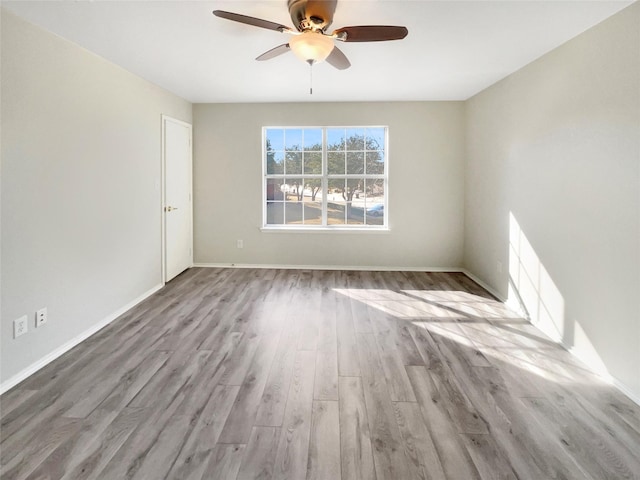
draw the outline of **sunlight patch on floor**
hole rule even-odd
[[[517,315],[500,302],[464,292],[458,291],[404,290],[398,292],[387,289],[334,289],[335,292],[346,296],[397,318],[409,319],[426,318],[448,319],[469,318],[473,319],[490,318],[513,318]]]

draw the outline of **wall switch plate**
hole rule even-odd
[[[40,327],[41,326],[48,321],[48,318],[47,307],[40,309],[36,312],[36,327]]]
[[[28,320],[26,315],[25,315],[15,320],[14,321],[14,338],[18,338],[18,337],[27,333],[28,329]]]
[[[498,260],[496,267],[496,269],[498,273],[502,273],[502,263],[499,261]]]
[[[237,247],[238,249],[242,249],[243,247],[243,240],[239,239],[238,241],[237,239]]]

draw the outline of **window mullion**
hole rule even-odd
[[[322,129],[322,226],[328,226],[328,201],[328,183],[327,179],[328,169],[327,138],[327,131],[326,127]]]

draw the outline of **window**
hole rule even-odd
[[[263,227],[276,229],[306,228],[339,229],[384,229],[387,225],[387,127],[264,127],[263,132],[263,167],[264,171],[263,214]]]

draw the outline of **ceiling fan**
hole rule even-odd
[[[409,32],[405,26],[385,26],[381,25],[349,26],[337,29],[330,33],[325,32],[333,21],[337,0],[288,0],[288,9],[295,29],[273,22],[253,17],[220,10],[216,10],[212,13],[221,18],[293,35],[288,43],[283,44],[269,50],[255,59],[259,61],[269,60],[291,50],[300,58],[311,65],[325,60],[334,67],[341,70],[349,68],[351,64],[342,51],[334,44],[334,40],[346,42],[366,42],[396,40],[405,38]]]

